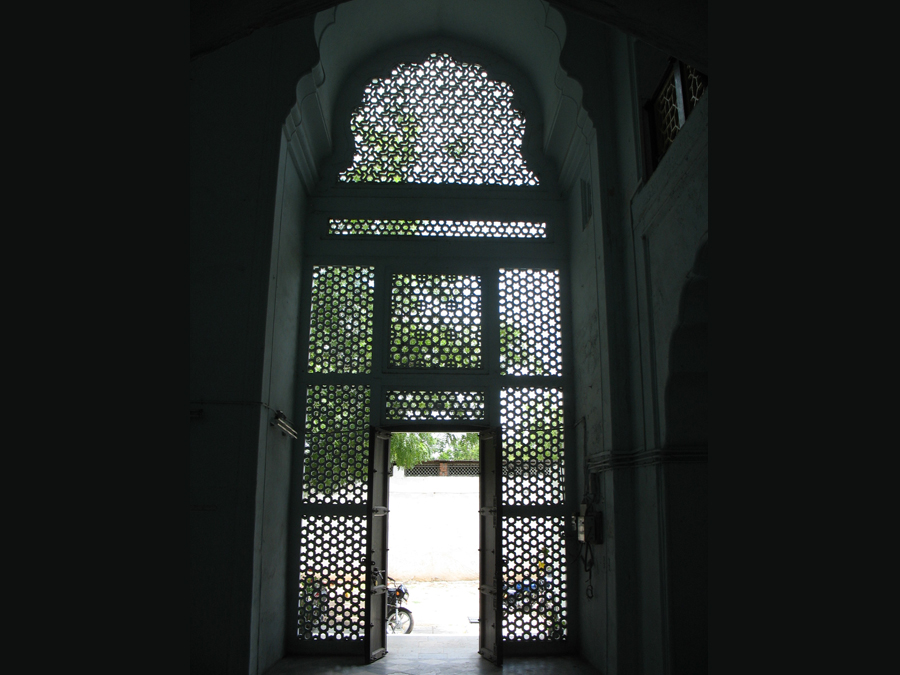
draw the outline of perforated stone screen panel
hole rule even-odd
[[[302,538],[300,554],[300,585],[297,636],[304,640],[363,640],[365,633],[364,616],[366,519],[361,516],[327,515],[318,516],[310,515],[302,519]]]
[[[309,434],[306,438],[303,459],[304,464],[303,493],[304,502],[312,503],[361,504],[366,502],[366,496],[368,472],[368,452],[369,435],[367,431]]]
[[[358,504],[365,503],[367,496],[370,392],[366,385],[312,385],[307,389],[307,414],[304,440],[303,471],[303,500],[312,503],[339,503]]]
[[[503,639],[507,641],[557,641],[567,636],[567,573],[565,553],[565,517],[545,516],[522,516],[502,518],[503,582]]]
[[[432,54],[423,63],[398,65],[387,78],[373,80],[365,89],[362,104],[351,116],[354,153],[352,166],[339,174],[339,180],[345,182],[393,182],[433,184],[450,183],[475,185],[488,184],[537,186],[539,178],[527,167],[522,155],[525,120],[522,114],[513,108],[513,90],[507,83],[491,80],[481,65],[458,62],[446,54]]]
[[[391,390],[386,392],[386,418],[390,421],[439,420],[458,420],[479,421],[484,419],[485,395],[484,391],[427,391]]]
[[[527,388],[505,388],[501,390],[501,417],[504,433],[503,439],[501,475],[502,503],[508,505],[548,505],[565,503],[565,470],[563,397],[561,388]]]
[[[558,270],[526,269],[502,269],[500,273],[500,301],[501,351],[500,355],[501,375],[562,375],[562,354],[559,274]]]
[[[313,270],[311,297],[310,333],[308,366],[311,373],[370,373],[372,365],[372,344],[374,293],[374,268],[353,266],[316,266]]]
[[[481,277],[471,275],[394,274],[392,278],[391,297],[391,319],[389,361],[391,367],[407,368],[478,369],[482,364],[481,295]]]
[[[329,224],[329,234],[348,235],[418,236],[429,237],[515,238],[547,238],[547,223],[491,221],[417,220],[386,220],[330,219]]]

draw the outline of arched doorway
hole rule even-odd
[[[358,73],[335,117],[347,121],[325,176],[310,200],[305,240],[304,329],[299,352],[307,357],[300,379],[304,407],[303,462],[295,462],[291,557],[301,562],[298,623],[288,626],[289,648],[296,653],[358,653],[374,659],[383,654],[383,599],[370,571],[384,569],[387,512],[386,461],[390,429],[461,427],[496,431],[484,434],[482,489],[482,545],[482,654],[498,663],[504,649],[514,653],[568,651],[566,571],[569,557],[565,536],[573,486],[566,464],[565,435],[569,386],[567,259],[565,206],[551,166],[540,151],[541,112],[526,80],[496,57],[463,45],[444,43],[445,51],[427,49],[408,47],[409,61],[389,54]],[[545,575],[550,607],[504,610],[503,584],[536,578],[539,570]],[[440,102],[433,110],[403,98],[430,85],[407,81],[421,71],[438,81],[432,93]],[[423,165],[414,154],[432,156]]]

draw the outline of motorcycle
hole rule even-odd
[[[412,632],[414,624],[412,613],[409,609],[400,606],[400,603],[405,601],[409,596],[408,590],[404,584],[401,583],[393,587],[387,586],[387,624],[388,630],[392,633],[408,634]],[[396,583],[394,579],[388,576],[388,580]]]
[[[510,611],[529,611],[533,610],[542,611],[548,606],[548,582],[540,577],[539,579],[525,579],[511,583],[504,583],[503,587],[504,593],[504,604]]]
[[[414,625],[412,613],[408,608],[399,605],[409,597],[408,588],[401,583],[395,586],[386,585],[387,608],[386,617],[386,627],[390,633],[408,634],[412,632]],[[377,585],[384,581],[385,577],[384,572],[376,569],[373,564],[373,582]],[[396,583],[394,579],[388,576],[386,580]]]

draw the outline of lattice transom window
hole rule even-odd
[[[346,235],[371,235],[404,236],[507,238],[538,238],[543,239],[547,237],[547,223],[486,221],[423,220],[332,219],[329,222],[329,234]]]
[[[323,267],[315,266],[313,272],[311,299],[312,303],[310,324],[309,371],[321,373],[369,373],[372,366],[372,341],[374,294],[374,269],[370,267],[336,266]]]
[[[485,409],[485,393],[481,391],[434,391],[392,390],[386,392],[386,418],[392,421],[437,420],[458,420],[479,421],[484,419]]]
[[[561,344],[559,274],[556,270],[513,269],[500,271],[501,375],[562,375],[562,348]]]
[[[491,80],[482,66],[458,62],[446,54],[433,54],[422,63],[398,65],[388,78],[373,80],[365,89],[362,105],[351,115],[351,127],[354,143],[353,164],[338,176],[344,182],[456,183],[461,184],[538,185],[538,178],[526,165],[522,155],[525,120],[521,113],[513,108],[513,90],[507,83]]]
[[[481,298],[481,277],[471,275],[456,275],[398,274],[392,276],[391,299],[391,332],[389,352],[389,363],[392,367],[411,368],[480,368],[482,363]]]

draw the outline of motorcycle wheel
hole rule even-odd
[[[388,621],[388,627],[392,633],[407,634],[412,632],[414,624],[412,613],[407,608],[397,608],[397,614],[391,615]]]

